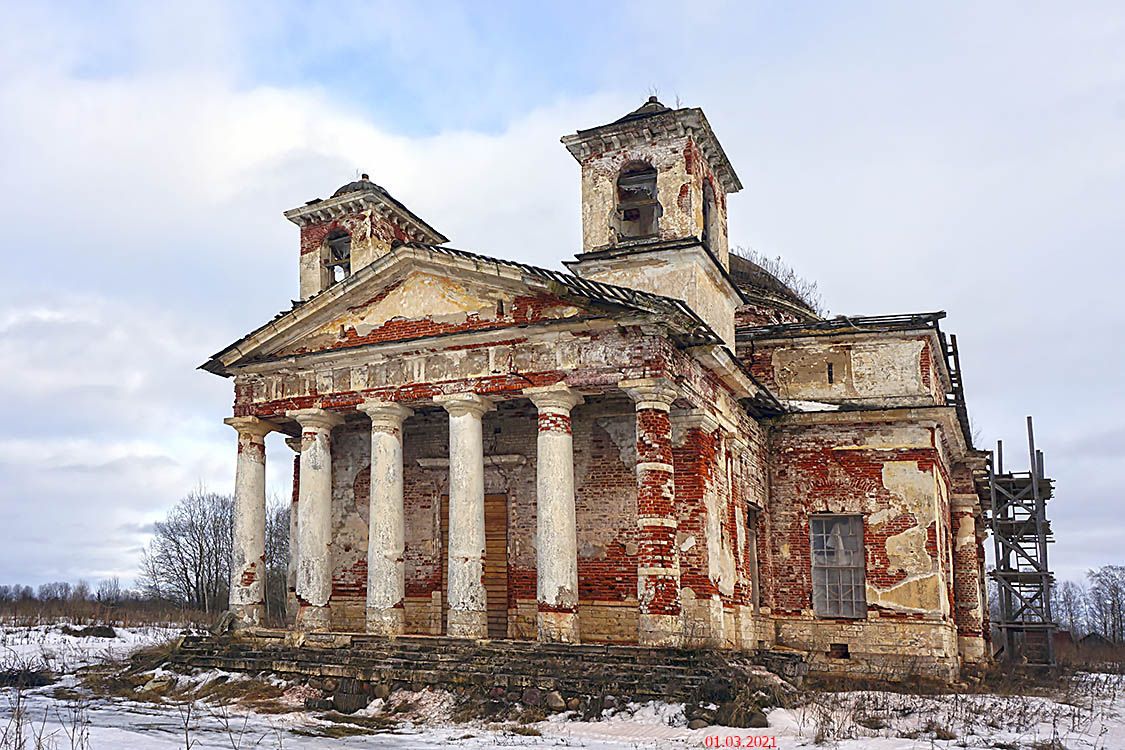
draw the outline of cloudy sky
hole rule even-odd
[[[680,2],[527,4],[345,3],[30,3],[0,0],[7,30],[0,42],[0,390],[7,426],[0,434],[0,583],[134,576],[147,526],[193,486],[230,491],[235,434],[222,423],[232,400],[231,383],[195,369],[207,356],[287,306],[297,292],[297,231],[280,213],[366,172],[462,247],[555,268],[579,248],[578,167],[557,141],[560,135],[617,118],[656,91],[666,103],[703,107],[747,187],[731,201],[731,242],[783,257],[802,274],[817,280],[832,313],[868,314],[945,309],[947,330],[958,332],[974,424],[985,446],[1006,437],[1010,456],[1022,450],[1024,416],[1033,413],[1049,471],[1057,480],[1055,567],[1066,578],[1103,563],[1125,563],[1125,358],[1120,331],[1125,330],[1125,13],[1119,3],[816,4]],[[272,491],[286,492],[290,453],[275,435],[270,444]]]

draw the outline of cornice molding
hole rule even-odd
[[[284,212],[284,216],[293,223],[301,227],[333,220],[343,216],[370,210],[377,214],[386,221],[399,228],[412,240],[436,244],[448,242],[448,238],[443,235],[403,206],[395,204],[385,199],[379,192],[372,190],[366,192],[350,193],[337,197],[313,202]]]
[[[648,144],[658,139],[673,137],[691,137],[715,173],[726,193],[739,192],[743,186],[705,116],[700,108],[683,108],[637,120],[611,123],[564,136],[561,141],[577,161],[582,162],[592,156],[606,151],[622,149],[641,144]]]

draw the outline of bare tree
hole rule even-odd
[[[113,606],[119,604],[122,599],[122,591],[118,577],[114,577],[102,581],[99,585],[95,598],[101,604],[108,606]]]
[[[267,507],[266,524],[266,617],[274,620],[283,619],[286,611],[287,589],[286,582],[289,553],[290,511],[289,504],[273,499]]]
[[[90,587],[87,581],[81,579],[72,587],[69,599],[73,602],[82,602],[89,601],[91,597]]]
[[[170,511],[165,521],[156,523],[154,535],[142,561],[141,584],[149,595],[170,599],[194,609],[209,613],[225,610],[228,604],[232,531],[233,500],[230,496],[215,494],[200,488],[181,499]]]
[[[1079,638],[1086,633],[1087,598],[1088,593],[1082,585],[1073,581],[1063,581],[1053,593],[1052,598],[1055,618],[1060,628],[1069,631],[1075,639]]]
[[[1125,642],[1125,566],[1109,565],[1086,572],[1090,583],[1086,607],[1088,631],[1096,632],[1115,643]]]
[[[183,606],[208,613],[222,612],[228,607],[233,533],[233,498],[200,489],[184,497],[170,510],[166,519],[156,524],[154,536],[142,561],[141,586],[148,596],[177,602]],[[289,510],[287,504],[274,501],[267,506],[266,523],[266,569],[265,588],[267,616],[275,619],[283,616],[286,604],[286,575],[289,545]]]
[[[38,599],[43,602],[54,601],[65,601],[71,599],[71,584],[68,582],[52,582],[43,584],[38,587]]]

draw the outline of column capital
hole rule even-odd
[[[697,429],[706,436],[711,436],[719,427],[719,423],[716,418],[702,409],[696,408],[689,409],[675,409],[669,412],[669,416],[672,428],[672,440],[674,445],[682,445],[690,430]]]
[[[360,411],[366,413],[371,420],[373,429],[400,429],[404,420],[414,414],[413,410],[396,402],[370,399],[364,401],[355,408]]]
[[[558,383],[553,385],[528,388],[522,389],[524,393],[540,411],[549,410],[568,412],[576,406],[584,401],[581,395],[563,383]]]
[[[697,428],[706,433],[712,433],[719,428],[720,424],[716,417],[702,409],[696,408],[689,409],[678,409],[670,412],[670,418],[674,428],[684,430]]]
[[[345,421],[342,415],[324,409],[314,408],[302,409],[287,411],[286,416],[297,421],[303,429],[318,429],[329,430]]]
[[[470,414],[479,418],[486,412],[494,408],[494,402],[487,397],[471,392],[465,393],[441,394],[434,397],[434,402],[444,408],[452,417],[456,417]]]
[[[664,377],[653,377],[655,378],[632,379],[621,380],[617,386],[627,393],[635,402],[637,410],[654,409],[668,412],[679,394],[674,382]]]
[[[240,435],[247,434],[257,437],[263,437],[273,431],[279,431],[278,426],[266,420],[251,416],[245,416],[241,417],[231,417],[224,419],[224,423],[235,429]]]
[[[953,494],[951,497],[951,508],[955,511],[965,511],[974,512],[979,509],[980,503],[979,497],[974,494]]]

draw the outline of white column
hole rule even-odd
[[[265,451],[264,436],[277,428],[273,424],[255,417],[231,417],[223,421],[238,432],[238,452],[236,468],[233,517],[233,532],[229,608],[242,625],[259,625],[265,620],[265,526],[266,514]]]
[[[298,421],[302,428],[298,510],[299,550],[296,585],[298,608],[296,623],[298,630],[329,630],[329,602],[332,584],[332,571],[329,550],[332,516],[332,474],[331,429],[343,421],[342,417],[322,409],[311,408],[287,412],[287,416]]]
[[[405,531],[403,493],[403,450],[402,421],[413,413],[409,408],[393,402],[367,401],[357,407],[371,417],[371,464],[366,615],[366,629],[368,633],[391,636],[403,634],[405,624],[404,611],[405,583],[403,558]]]
[[[537,630],[540,641],[579,643],[577,544],[573,450],[571,410],[584,399],[564,384],[552,386],[525,389],[525,393],[538,409],[537,474]]]
[[[447,634],[454,637],[487,638],[487,597],[483,582],[485,546],[484,485],[482,415],[493,407],[488,399],[477,394],[468,393],[437,396],[434,400],[449,413],[449,473],[448,599]]]

